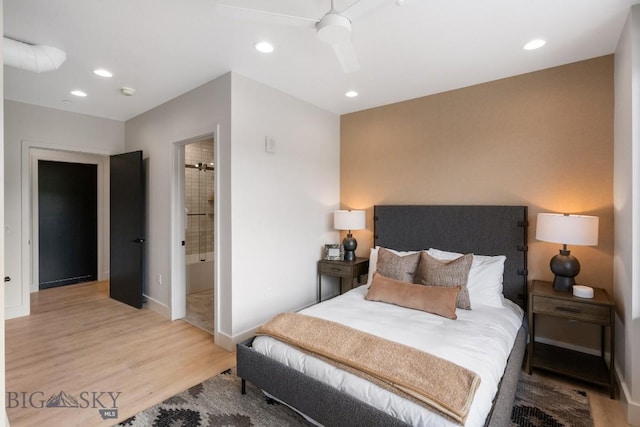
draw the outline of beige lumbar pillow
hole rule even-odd
[[[402,282],[397,280],[391,279],[376,273],[373,277],[372,282],[366,295],[365,299],[372,301],[378,301],[393,304],[404,307],[423,311],[438,315],[451,319],[458,319],[455,312],[456,306],[456,301],[461,288],[460,286],[454,287],[442,287],[428,286]]]
[[[467,286],[468,275],[473,261],[473,254],[467,254],[450,261],[441,261],[433,257],[425,252],[421,252],[420,263],[418,268],[422,284],[430,286],[453,287],[460,286],[461,290],[458,296],[457,307],[460,308],[470,310],[471,306]]]

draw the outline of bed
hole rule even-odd
[[[527,206],[374,206],[374,245],[401,251],[423,250],[437,248],[446,251],[487,255],[504,255],[503,293],[505,299],[511,301],[510,305],[525,309],[527,269]],[[330,426],[364,425],[371,426],[396,426],[408,424],[399,418],[379,409],[379,405],[365,403],[350,393],[341,391],[328,384],[298,371],[255,350],[252,339],[237,345],[237,371],[244,388],[245,381],[249,381],[270,395],[292,407],[320,424]],[[515,338],[510,351],[506,356],[506,364],[503,375],[498,380],[498,390],[491,402],[484,424],[490,426],[510,425],[510,416],[525,349],[527,331],[524,323],[527,316],[522,316],[523,322],[514,334]],[[351,291],[343,296],[356,300],[366,293],[366,288]],[[341,299],[329,300],[334,305],[340,304]]]

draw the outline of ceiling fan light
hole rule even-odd
[[[352,28],[350,20],[344,16],[330,12],[323,16],[320,21],[316,25],[316,29],[318,38],[326,43],[333,44],[341,43],[350,39],[351,29]]]
[[[15,67],[21,69],[38,73],[52,71],[56,70],[65,62],[67,57],[65,52],[55,47],[44,45],[31,44],[3,36],[3,46],[4,50],[3,55],[4,65]]]

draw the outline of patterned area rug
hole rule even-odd
[[[122,422],[117,426],[146,427],[191,427],[308,426],[312,425],[294,411],[265,397],[258,389],[247,383],[247,394],[243,396],[240,392],[240,380],[235,374],[235,370],[229,370],[191,388]],[[551,382],[540,376],[535,375],[531,376],[522,372],[512,415],[513,426],[526,427],[593,427],[587,396],[585,392]]]
[[[242,395],[240,391],[240,381],[234,370],[228,370],[158,404],[122,422],[117,426],[146,427],[231,427],[268,426],[307,426],[311,425],[296,412],[285,406],[265,397],[263,393],[248,382],[246,389],[247,395]]]
[[[518,385],[512,415],[513,426],[526,427],[594,427],[588,399],[586,391],[575,388],[568,385],[560,384],[535,374],[530,375],[522,371]]]

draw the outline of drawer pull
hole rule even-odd
[[[577,308],[567,307],[556,307],[556,310],[561,311],[575,313],[580,313],[581,311],[581,310]]]

